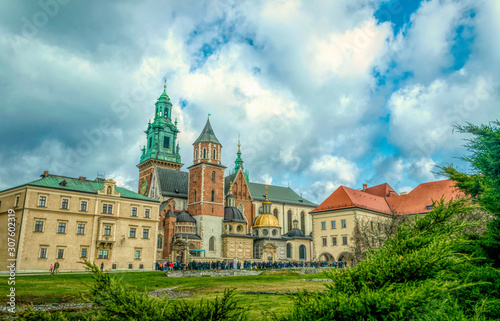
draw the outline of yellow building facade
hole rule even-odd
[[[3,262],[15,259],[17,271],[48,271],[51,265],[58,261],[61,271],[71,271],[84,270],[83,260],[88,260],[106,269],[121,270],[143,269],[148,270],[154,269],[158,230],[159,202],[120,187],[111,179],[88,180],[84,177],[74,178],[52,175],[45,171],[41,179],[27,184],[0,192],[0,235],[6,238],[9,234],[9,212],[15,212],[10,217],[15,217],[15,233],[9,242],[0,242],[0,257]],[[14,244],[15,251],[7,249]],[[0,269],[6,270],[6,265]]]

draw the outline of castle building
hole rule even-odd
[[[360,191],[340,185],[329,197],[310,213],[313,218],[314,242],[313,242],[318,259],[324,261],[341,260],[352,264],[354,256],[355,240],[355,232],[360,233],[367,236],[371,247],[380,247],[378,237],[383,235],[385,230],[391,219],[400,216],[412,217],[418,214],[424,215],[432,210],[433,201],[439,201],[443,196],[447,202],[463,196],[450,180],[443,180],[420,184],[410,192],[400,195],[387,183],[382,184],[368,188],[365,183]]]
[[[157,200],[161,202],[160,211],[159,233],[157,245],[157,260],[188,260],[201,257],[217,259],[309,260],[313,259],[312,246],[312,220],[308,212],[314,209],[317,205],[301,197],[290,188],[250,182],[248,170],[244,169],[240,141],[238,140],[237,156],[233,167],[226,177],[222,157],[222,145],[216,136],[209,119],[207,121],[198,138],[193,142],[193,163],[185,171],[181,171],[182,165],[179,154],[179,146],[173,148],[178,134],[177,123],[171,121],[171,103],[165,89],[155,104],[155,118],[153,123],[149,122],[146,132],[146,145],[143,149],[139,165],[139,193]],[[273,216],[274,229],[268,231],[279,231],[279,236],[274,237],[274,242],[263,242],[267,238],[254,234],[266,226],[260,224],[265,220],[257,218],[265,214]],[[264,243],[268,246],[276,246],[274,251],[263,251]],[[265,257],[264,253],[272,253]]]
[[[10,244],[15,244],[15,252],[8,251],[8,242],[0,242],[0,258],[4,263],[16,258],[16,271],[48,271],[51,264],[59,261],[61,270],[84,270],[83,260],[88,260],[106,269],[121,270],[141,269],[148,270],[154,269],[156,258],[156,243],[159,219],[158,215],[160,202],[117,186],[112,179],[102,179],[88,180],[84,177],[74,178],[50,174],[46,170],[40,179],[23,185],[5,190],[0,192],[0,235],[8,237],[9,223],[15,223],[14,240]],[[10,219],[9,212],[14,212],[15,221]],[[6,270],[7,264],[0,269]]]

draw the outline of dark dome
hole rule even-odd
[[[225,207],[224,212],[224,221],[235,222],[241,222],[246,223],[246,222],[242,214],[237,208],[233,207]]]
[[[286,235],[290,237],[305,237],[305,235],[300,229],[296,228],[295,228],[291,230],[286,234]]]
[[[196,220],[188,213],[184,211],[177,216],[177,222],[187,222],[196,223]]]

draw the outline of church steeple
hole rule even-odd
[[[242,160],[241,155],[242,155],[241,150],[240,135],[238,135],[238,144],[237,157],[235,161],[235,165],[234,169],[230,171],[230,175],[238,172],[239,168],[241,168],[247,182],[249,181],[249,175],[248,171],[244,169],[243,165],[244,161]]]
[[[197,138],[193,144],[194,148],[194,152],[193,163],[196,164],[202,162],[206,162],[221,165],[221,152],[222,146],[216,136],[213,130],[208,116],[206,124],[198,138]]]
[[[177,119],[173,123],[171,119],[172,104],[169,97],[166,92],[166,80],[163,91],[155,104],[153,121],[149,120],[146,131],[146,145],[142,147],[142,151],[139,164],[139,192],[144,195],[149,195],[149,191],[153,180],[153,172],[156,172],[156,168],[164,168],[178,170],[183,166],[179,152],[179,147],[178,143],[176,144],[177,135],[179,131],[177,127]]]
[[[166,84],[165,82],[163,92],[157,100],[155,104],[155,116],[153,122],[149,122],[147,130],[145,132],[147,136],[147,145],[142,149],[142,153],[140,161],[141,163],[149,159],[153,159],[166,161],[180,164],[181,162],[178,145],[176,145],[177,134],[179,133],[177,126],[177,119],[174,124],[171,119],[172,104],[169,97],[166,92]]]

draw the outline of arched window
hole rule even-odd
[[[289,243],[287,243],[286,246],[286,257],[288,258],[292,258],[292,245]]]
[[[277,218],[278,218],[278,210],[275,208],[273,211],[273,215]]]
[[[238,206],[238,210],[244,215],[244,208],[242,204],[239,204]]]
[[[194,194],[194,202],[196,202],[196,194],[197,194],[195,189]]]
[[[203,150],[203,159],[206,159],[207,158],[206,153],[207,151],[205,147]]]
[[[216,191],[212,190],[211,195],[211,201],[214,202],[215,200],[215,192]]]
[[[195,151],[194,159],[198,159],[198,151],[196,148]]]
[[[305,213],[302,211],[300,215],[300,221],[302,233],[303,231],[305,234]]]
[[[198,181],[197,180],[197,174],[195,171],[194,176],[194,182]]]
[[[112,194],[112,191],[111,186],[108,186],[107,190],[107,194],[110,195]]]
[[[215,161],[216,157],[216,151],[214,148],[213,153],[213,157],[212,157]]]
[[[157,249],[162,249],[163,247],[163,239],[161,235],[158,235],[157,245]]]
[[[215,237],[211,237],[209,240],[209,251],[215,251]]]
[[[152,139],[150,136],[148,143],[148,149],[150,149],[152,144]]]
[[[214,170],[212,173],[212,182],[215,182],[216,178],[216,173]]]
[[[306,247],[304,245],[300,245],[299,250],[299,259],[302,260],[306,260]]]
[[[261,214],[263,213],[263,207],[261,207],[263,206],[259,207],[258,213]]]
[[[287,215],[287,219],[288,227],[287,225],[288,231],[292,229],[293,228],[292,221],[292,214],[291,210],[288,210]]]

